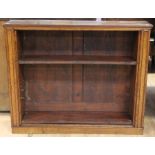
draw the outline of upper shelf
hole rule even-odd
[[[44,29],[63,30],[121,30],[135,30],[148,29],[152,28],[152,25],[146,21],[90,21],[82,20],[84,21],[76,20],[11,20],[8,22],[3,26],[8,27],[13,27],[14,29],[21,30],[29,30],[38,29],[40,30],[44,28]]]
[[[136,65],[136,61],[132,58],[131,57],[117,56],[86,56],[82,55],[74,56],[68,56],[62,55],[64,56],[33,56],[25,57],[19,60],[19,64],[106,64],[123,65]]]

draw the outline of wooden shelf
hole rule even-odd
[[[123,65],[136,65],[136,61],[131,57],[117,56],[88,56],[84,55],[72,56],[65,56],[59,55],[61,56],[33,56],[25,57],[19,60],[19,64],[106,64]]]
[[[123,125],[121,124],[131,125],[132,123],[130,115],[126,113],[103,112],[99,111],[98,112],[88,111],[89,112],[83,111],[78,112],[66,111],[59,111],[55,112],[50,111],[52,112],[25,112],[22,123],[25,124],[64,124],[100,124]]]

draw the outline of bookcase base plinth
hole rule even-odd
[[[60,125],[46,125],[48,124],[41,125],[37,124],[39,125],[34,126],[30,124],[30,126],[13,127],[12,130],[13,133],[22,134],[58,134],[115,134],[132,135],[142,135],[143,133],[143,128],[135,128],[131,126],[114,126],[96,125]]]

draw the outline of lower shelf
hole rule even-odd
[[[100,111],[96,112],[86,112],[82,111],[78,112],[65,112],[60,111],[58,112],[25,112],[25,114],[23,118],[22,124],[96,124],[115,125],[132,125],[132,121],[130,115],[126,113],[121,113],[103,112]]]

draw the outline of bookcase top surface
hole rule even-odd
[[[83,29],[96,28],[96,31],[99,27],[101,29],[108,28],[119,29],[123,28],[130,29],[148,29],[152,28],[152,25],[146,21],[91,21],[87,20],[82,21],[78,20],[11,20],[7,22],[6,22],[4,26],[7,27],[20,28],[18,29],[22,28],[29,29],[34,28],[32,29],[37,28],[39,27],[40,29],[43,28],[61,28],[63,29],[68,28],[75,29],[73,28]]]

